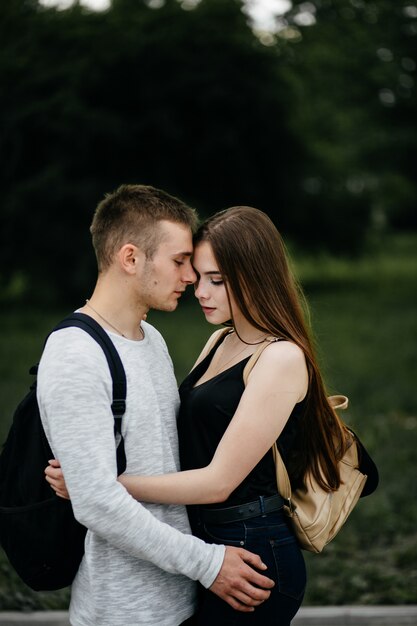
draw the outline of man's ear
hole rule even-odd
[[[143,264],[145,259],[145,255],[136,245],[129,243],[122,246],[117,254],[118,259],[121,269],[129,274],[135,274],[138,270]]]

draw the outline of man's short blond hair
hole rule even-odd
[[[111,264],[116,253],[124,244],[131,243],[135,245],[145,253],[146,257],[151,259],[161,240],[161,233],[157,223],[166,220],[187,226],[194,233],[198,224],[198,219],[196,211],[177,198],[159,189],[144,185],[122,185],[115,191],[106,195],[96,208],[90,230],[97,261],[99,272],[105,271]]]

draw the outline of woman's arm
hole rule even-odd
[[[205,504],[225,501],[233,491],[245,478],[272,446],[282,431],[296,403],[302,400],[308,389],[308,374],[304,356],[300,348],[289,342],[277,342],[265,349],[251,373],[245,390],[235,414],[221,440],[209,465],[204,468],[156,476],[145,476],[121,475],[119,480],[134,498],[141,501],[174,504]],[[59,470],[50,469],[49,474],[49,482],[54,489],[57,485],[62,490],[62,481],[53,482]]]
[[[204,468],[157,476],[136,476],[124,475],[118,478],[134,498],[143,501],[182,504],[199,504],[221,502],[226,500],[232,492],[244,479],[273,445],[284,427],[296,403],[302,400],[306,393],[308,384],[308,377],[306,364],[302,350],[290,342],[278,342],[273,344],[264,351],[250,374],[247,386],[234,416],[220,442],[210,464]]]

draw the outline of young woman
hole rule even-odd
[[[276,440],[290,473],[293,488],[302,485],[306,472],[310,470],[324,488],[331,491],[341,484],[336,462],[345,453],[346,441],[342,424],[329,404],[303,313],[301,292],[292,275],[281,237],[270,219],[259,210],[248,207],[233,207],[214,216],[205,222],[196,234],[193,264],[197,277],[195,293],[209,324],[230,326],[228,332],[219,329],[212,335],[192,370],[180,387],[181,406],[178,420],[181,472],[157,476],[121,476],[120,480],[137,500],[164,503],[187,504],[193,533],[206,541],[241,546],[260,555],[276,584],[269,599],[250,613],[239,613],[211,593],[201,588],[201,601],[195,624],[199,626],[254,625],[289,626],[303,599],[306,581],[305,565],[300,549],[283,513],[281,497],[277,493],[274,463],[271,448]],[[243,370],[250,357],[264,341],[268,344],[250,374],[246,386],[243,381]]]

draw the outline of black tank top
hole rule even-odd
[[[178,429],[181,469],[186,470],[204,467],[210,463],[217,447],[235,412],[244,391],[243,370],[250,357],[248,357],[203,383],[194,386],[207,370],[215,352],[222,341],[222,339],[184,380],[179,389],[181,402],[178,420]],[[277,493],[275,468],[271,449],[236,489],[225,502],[211,506],[218,507],[232,506],[252,501],[260,495],[269,496]],[[284,461],[291,448],[298,429],[299,420],[303,411],[304,402],[300,402],[293,410],[278,440],[278,444]]]

